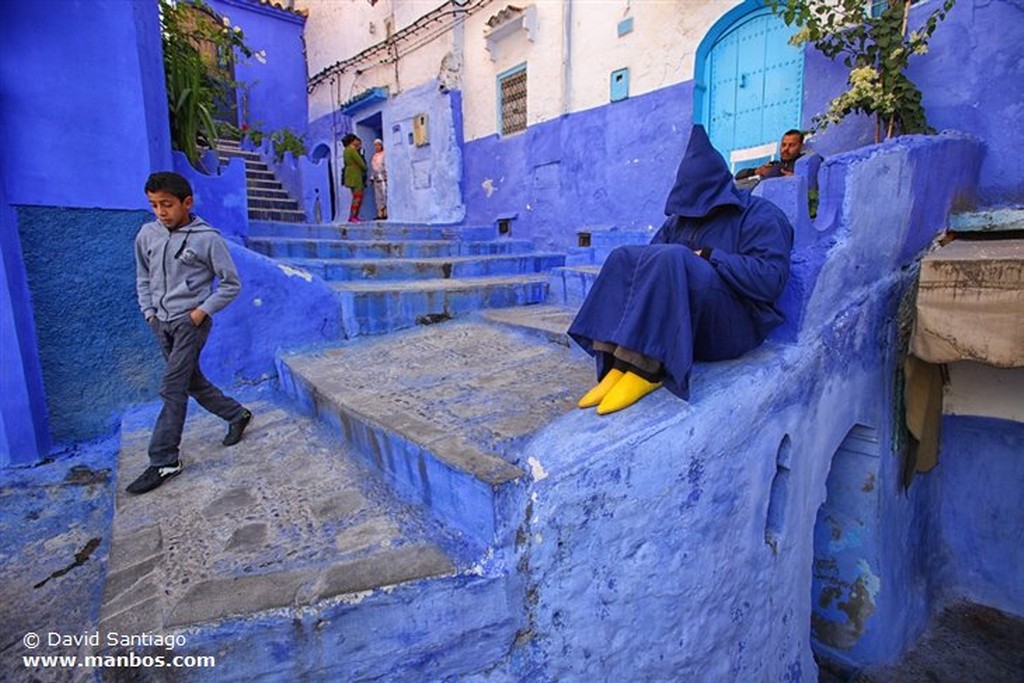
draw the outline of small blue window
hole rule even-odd
[[[611,72],[610,85],[610,102],[616,102],[628,98],[629,88],[629,68],[623,68],[615,71]]]

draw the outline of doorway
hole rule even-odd
[[[713,146],[727,159],[733,150],[749,148],[779,140],[786,130],[801,127],[804,69],[804,49],[789,45],[788,41],[794,30],[777,17],[759,0],[748,0],[721,18],[706,35],[697,52],[694,123],[704,123]]]
[[[862,639],[876,610],[879,588],[878,525],[880,485],[879,472],[881,457],[879,438],[876,429],[857,424],[851,428],[833,456],[826,484],[827,498],[818,511],[814,531],[814,557],[812,583],[811,644],[816,654],[832,661],[843,661]]]
[[[355,123],[355,133],[360,139],[362,143],[362,149],[369,168],[369,164],[374,151],[373,140],[378,139],[383,140],[382,112],[377,112]],[[376,201],[372,185],[368,182],[359,216],[360,220],[375,220],[377,213]],[[369,179],[369,170],[367,175]]]

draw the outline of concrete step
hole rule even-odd
[[[544,426],[574,408],[576,398],[593,383],[593,364],[573,358],[568,349],[500,327],[476,322],[451,322],[372,339],[357,340],[335,348],[286,356],[279,360],[279,375],[283,389],[346,436],[375,468],[381,470],[404,498],[422,504],[447,526],[461,530],[469,539],[491,546],[499,521],[495,511],[531,464],[517,460],[523,443]]]
[[[290,678],[317,672],[332,680],[392,679],[423,657],[443,659],[439,670],[449,675],[474,671],[475,649],[483,645],[496,660],[516,635],[504,575],[485,576],[466,544],[416,507],[403,503],[329,427],[300,415],[265,390],[259,398],[242,397],[256,415],[241,444],[228,449],[220,445],[225,423],[199,410],[188,420],[183,443],[184,471],[152,493],[129,497],[123,487],[145,467],[148,435],[156,416],[157,405],[130,412],[124,418],[112,536],[99,627],[104,633],[186,633],[186,645],[173,654],[216,655],[218,669],[189,674],[189,680],[218,680],[215,671],[230,671],[233,679]]]
[[[498,239],[497,230],[492,226],[466,226],[432,225],[377,221],[358,223],[334,223],[293,225],[259,221],[249,223],[249,237],[282,237],[312,239],[348,239],[374,241],[413,240],[439,240],[446,239],[464,241],[489,241]]]
[[[283,188],[282,184],[276,178],[272,179],[253,179],[247,177],[247,190],[251,191],[256,190],[265,190],[269,189],[274,190]]]
[[[343,327],[347,337],[381,334],[418,325],[428,325],[467,315],[481,309],[528,305],[544,302],[547,296],[548,278],[546,274],[527,274],[458,279],[439,279],[374,282],[334,282],[329,284],[341,297]]]
[[[251,162],[258,163],[263,163],[263,158],[258,152],[238,149],[231,149],[222,147],[218,147],[218,155],[222,163],[228,161],[233,158],[241,158],[247,163]]]
[[[283,197],[269,197],[250,194],[248,198],[248,206],[250,210],[254,209],[272,211],[298,211],[298,203],[294,200],[288,197],[286,193],[282,191]]]
[[[265,170],[252,168],[250,164],[246,163],[246,174],[247,184],[257,181],[272,181],[277,182],[276,175],[268,169]]]
[[[248,243],[250,248],[269,256],[277,258],[331,258],[335,259],[354,258],[425,258],[459,256],[476,256],[506,254],[524,254],[532,251],[533,244],[526,240],[514,240],[506,239],[485,241],[423,240],[382,241],[275,238],[249,238]]]
[[[281,184],[277,183],[275,187],[247,188],[247,193],[250,199],[283,200],[293,201],[291,197]]]
[[[562,306],[541,304],[529,306],[486,310],[481,312],[481,318],[487,322],[508,327],[567,347],[573,348],[567,331],[576,315],[577,309]],[[580,349],[580,354],[585,353]]]
[[[330,281],[367,281],[462,278],[517,274],[539,273],[564,265],[565,254],[545,253],[527,253],[523,254],[472,257],[446,257],[413,259],[407,258],[373,259],[287,259],[287,263]]]
[[[301,223],[305,221],[306,217],[304,212],[299,210],[278,210],[256,209],[249,209],[248,214],[250,220],[255,221],[283,223]]]
[[[577,308],[582,304],[600,271],[600,266],[569,266],[553,269],[550,274],[549,303],[573,308]]]

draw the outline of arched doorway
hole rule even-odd
[[[326,198],[317,198],[321,200],[321,218],[325,216],[329,222],[338,220],[337,209],[337,203],[335,177],[331,152],[330,147],[324,143],[320,143],[314,147],[309,157],[312,162],[316,163],[326,158],[326,165],[327,179],[326,184],[329,196]],[[314,205],[314,217],[316,214],[316,208]],[[320,218],[315,220],[320,223]]]
[[[880,582],[879,534],[881,445],[876,429],[857,424],[852,427],[832,457],[826,485],[827,497],[818,510],[814,532],[814,559],[812,581],[811,643],[816,655],[837,662],[844,662],[858,646],[865,635],[876,611]]]
[[[694,122],[704,124],[713,145],[728,159],[730,151],[778,141],[786,130],[801,127],[804,59],[803,49],[789,45],[789,38],[795,31],[765,7],[762,0],[747,0],[721,18],[708,33],[697,50]]]

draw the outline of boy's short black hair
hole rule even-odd
[[[783,137],[794,135],[799,136],[802,143],[805,137],[804,132],[798,129],[790,129],[783,134]]]
[[[182,201],[193,195],[193,191],[187,179],[181,175],[173,172],[157,172],[150,175],[145,185],[145,192],[149,193],[153,192],[164,191],[169,193]]]

